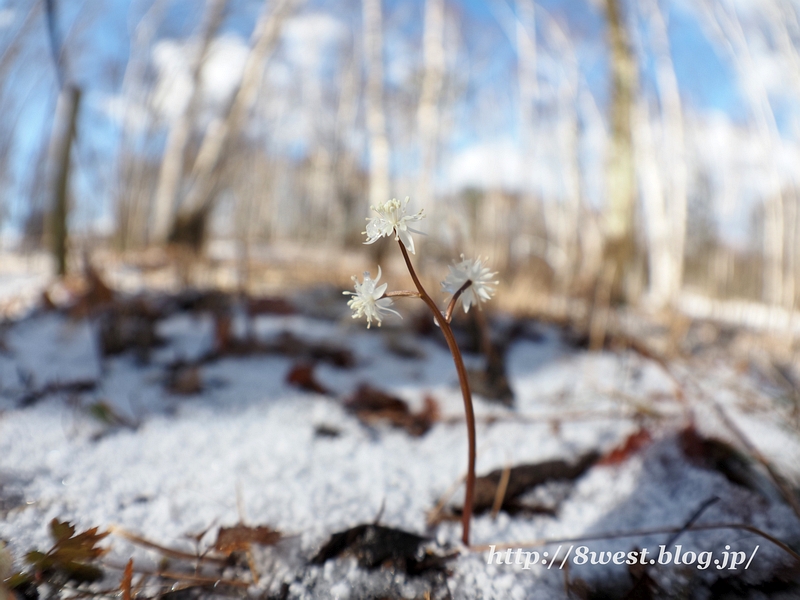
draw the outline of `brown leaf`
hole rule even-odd
[[[268,345],[268,350],[304,360],[315,362],[319,361],[328,363],[338,367],[349,368],[355,364],[355,360],[350,350],[325,342],[312,342],[301,339],[288,332],[284,332],[274,343]]]
[[[357,389],[354,395],[345,402],[346,408],[355,413],[361,418],[360,412],[368,419],[370,415],[379,415],[378,419],[391,413],[406,414],[410,412],[406,402],[383,391],[366,384],[362,384]]]
[[[426,395],[424,399],[424,403],[422,411],[413,415],[418,426],[425,428],[420,434],[421,435],[427,431],[435,422],[439,421],[441,414],[437,401],[431,395]]]
[[[304,390],[324,395],[328,395],[330,392],[316,380],[314,373],[314,365],[307,363],[301,362],[295,364],[290,370],[286,377],[287,382]]]
[[[428,539],[406,531],[374,524],[362,524],[340,532],[334,533],[328,541],[311,560],[311,563],[320,565],[333,558],[344,556],[355,556],[360,566],[371,569],[383,566],[393,569],[399,569],[411,575],[417,575],[430,570],[442,570],[447,560],[452,559],[455,555],[440,556],[426,552],[420,556],[420,547],[429,541]]]
[[[515,501],[523,494],[539,485],[552,481],[573,481],[582,475],[592,466],[596,463],[598,456],[596,452],[589,452],[572,463],[561,460],[554,460],[537,463],[519,465],[511,468],[502,506],[506,510],[523,510],[527,507],[518,505]],[[503,473],[503,469],[497,469],[484,476],[476,478],[473,511],[477,514],[492,508]]]
[[[38,576],[47,577],[54,575],[63,580],[73,580],[79,583],[96,581],[102,578],[103,574],[100,568],[91,563],[107,552],[107,549],[97,546],[99,542],[109,535],[109,532],[98,533],[98,528],[94,527],[77,534],[74,526],[68,522],[62,522],[54,518],[50,524],[51,535],[54,540],[54,545],[46,554],[38,551],[29,552],[26,556],[26,561],[34,567]]]
[[[123,600],[132,600],[132,585],[133,563],[132,557],[127,563],[121,579],[120,588]]]
[[[218,532],[217,539],[214,545],[214,549],[226,555],[239,551],[245,551],[249,550],[251,544],[256,544],[266,546],[273,545],[279,542],[283,538],[281,533],[266,526],[260,526],[252,527],[241,524],[230,527],[221,527]]]
[[[603,465],[613,465],[622,463],[651,443],[652,438],[647,429],[642,428],[628,437],[622,445],[617,447],[600,459],[598,464]]]
[[[406,402],[387,393],[366,384],[361,384],[353,396],[345,402],[345,407],[352,412],[365,424],[372,424],[382,421],[387,421],[395,427],[403,428],[410,434],[414,436],[420,436],[427,432],[439,417],[439,407],[433,398],[426,396],[424,408],[418,413],[412,413]]]

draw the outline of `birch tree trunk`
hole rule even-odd
[[[360,84],[361,58],[357,51],[357,44],[353,43],[352,54],[341,76],[339,91],[335,130],[336,134],[336,151],[333,171],[341,215],[341,227],[338,241],[343,244],[362,244],[362,239],[364,206],[362,200],[363,195],[359,189],[359,169],[350,145],[352,132],[356,130]]]
[[[516,0],[517,16],[515,37],[517,57],[517,78],[519,98],[519,127],[520,141],[523,160],[523,176],[522,201],[520,205],[523,210],[528,210],[535,205],[533,173],[536,153],[536,137],[535,130],[537,119],[537,105],[539,94],[537,71],[537,47],[535,7],[532,0]],[[527,231],[532,218],[528,214],[520,214],[517,231]],[[513,245],[511,267],[515,267]]]
[[[153,133],[152,113],[143,109],[151,105],[152,87],[148,85],[146,76],[150,57],[151,44],[167,4],[166,0],[155,0],[140,20],[131,37],[128,60],[122,80],[120,97],[122,101],[119,110],[122,122],[122,128],[115,168],[118,185],[116,191],[117,234],[119,246],[123,248],[144,243],[149,215],[149,202],[152,196],[148,183],[150,178],[145,168],[145,161],[141,160],[143,141]]]
[[[762,289],[763,299],[768,303],[778,305],[786,301],[784,294],[784,241],[785,225],[781,184],[775,159],[780,141],[780,136],[767,92],[762,83],[753,60],[745,33],[735,7],[727,9],[715,0],[706,0],[702,5],[707,21],[721,46],[728,51],[739,74],[754,122],[768,174],[766,191],[763,198],[764,214],[763,246],[764,266]]]
[[[162,161],[153,205],[152,228],[150,240],[158,244],[166,242],[174,218],[178,193],[183,176],[186,145],[195,119],[200,96],[200,79],[203,65],[205,61],[211,41],[219,27],[227,0],[207,0],[205,20],[202,28],[198,46],[191,70],[191,87],[189,100],[181,115],[173,122],[170,128]]]
[[[443,40],[444,32],[444,0],[425,0],[425,20],[423,40],[424,75],[417,113],[417,122],[420,144],[421,168],[418,191],[418,204],[424,206],[431,206],[437,162],[437,151],[439,135],[439,102],[444,77],[445,61]]]
[[[578,64],[569,37],[563,30],[555,19],[550,19],[548,31],[558,53],[561,57],[563,74],[558,86],[557,143],[561,168],[561,179],[564,192],[556,207],[557,220],[553,228],[559,259],[555,275],[555,281],[561,292],[566,293],[575,276],[579,245],[578,237],[581,200],[580,170],[578,160],[578,105],[579,77]]]
[[[671,249],[671,221],[668,217],[665,186],[656,151],[656,143],[653,138],[652,125],[646,99],[642,98],[637,104],[636,115],[634,123],[634,137],[637,156],[638,176],[640,185],[648,253],[649,299],[657,305],[662,305],[670,296],[673,283],[673,255]]]
[[[773,0],[763,3],[772,37],[782,58],[789,64],[788,74],[796,97],[800,98],[800,50],[796,41],[800,36],[800,10],[797,5],[785,0]],[[800,247],[798,221],[798,183],[796,179],[785,208],[785,216],[787,228],[785,242],[786,246],[783,293],[785,307],[793,309],[796,303],[798,270],[798,254]]]
[[[385,113],[383,103],[383,58],[382,11],[381,0],[362,0],[363,37],[367,65],[366,118],[369,142],[369,200],[371,205],[383,204],[390,199],[390,152],[386,129]]]
[[[613,273],[611,296],[613,301],[632,301],[634,293],[632,283],[634,272],[635,245],[634,230],[635,193],[635,178],[631,120],[638,77],[636,63],[619,0],[606,0],[606,13],[608,26],[611,66],[610,142],[607,172],[607,193],[605,213],[605,228],[604,269]]]
[[[687,204],[687,168],[686,164],[682,105],[677,80],[672,62],[667,28],[657,0],[649,0],[643,5],[650,26],[648,38],[655,54],[656,81],[661,107],[661,159],[663,177],[647,168],[650,178],[657,177],[659,181],[643,182],[643,200],[650,206],[647,212],[659,221],[647,227],[663,230],[667,243],[659,243],[657,247],[649,246],[649,253],[660,252],[665,255],[650,259],[650,300],[657,306],[674,305],[682,287],[686,230]],[[656,148],[648,140],[652,139],[651,125],[648,114],[644,113],[638,123],[649,130],[643,132],[643,144],[648,147],[641,156],[647,156],[646,160],[657,160]],[[654,211],[653,205],[660,194],[662,209]],[[661,191],[656,193],[655,186],[661,186]],[[651,166],[658,170],[657,162]]]
[[[278,0],[273,10],[264,9],[251,38],[251,48],[247,57],[242,77],[225,114],[213,120],[206,131],[191,173],[191,186],[179,211],[185,214],[195,214],[202,210],[207,210],[213,201],[214,179],[215,172],[220,164],[227,144],[239,131],[255,103],[257,91],[261,85],[265,69],[265,61],[271,54],[278,42],[283,23],[299,0]]]

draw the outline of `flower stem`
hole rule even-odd
[[[462,515],[462,540],[465,545],[469,546],[470,525],[472,514],[475,485],[476,441],[476,431],[473,404],[466,371],[461,353],[459,349],[449,323],[437,306],[435,302],[425,290],[420,281],[413,267],[406,249],[402,242],[398,240],[399,246],[409,272],[422,300],[426,303],[432,312],[444,335],[453,358],[459,379],[465,410],[468,438],[468,465],[464,505]],[[463,285],[457,294],[463,291]],[[452,310],[448,310],[448,314],[452,314]],[[454,306],[454,300],[450,304]]]
[[[452,315],[456,305],[458,299],[463,292],[471,285],[472,285],[472,281],[468,279],[456,292],[453,296],[448,306],[445,316],[445,320],[450,323],[452,319]]]

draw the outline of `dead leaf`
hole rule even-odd
[[[121,579],[120,588],[123,600],[132,600],[132,585],[133,563],[132,557],[127,563]]]
[[[72,580],[78,583],[88,583],[97,581],[103,577],[103,573],[101,569],[91,563],[108,551],[96,545],[110,534],[107,532],[98,533],[97,526],[77,534],[74,526],[68,522],[61,522],[54,518],[50,524],[51,536],[54,540],[54,546],[46,553],[31,550],[24,559],[36,570],[37,577],[49,579],[54,578],[58,580]]]
[[[622,463],[641,450],[649,445],[652,441],[652,437],[647,429],[642,428],[630,435],[621,446],[615,448],[598,461],[598,465],[613,465]]]
[[[234,552],[247,552],[250,548],[251,544],[255,544],[265,546],[273,545],[279,542],[282,538],[282,534],[278,531],[274,530],[267,526],[257,526],[253,527],[245,525],[239,524],[232,527],[221,527],[218,532],[216,541],[214,545],[214,549],[228,556]]]
[[[329,391],[316,380],[314,373],[314,365],[307,363],[301,362],[295,364],[290,370],[286,377],[287,382],[304,390],[324,395],[330,395]]]
[[[355,363],[352,351],[326,342],[312,342],[301,339],[288,332],[284,332],[274,343],[267,345],[267,350],[311,362],[325,362],[341,368],[351,368]]]
[[[424,407],[419,413],[412,413],[406,402],[387,393],[366,384],[361,384],[353,396],[345,402],[345,407],[356,415],[359,420],[366,424],[372,424],[382,421],[387,421],[395,427],[403,428],[410,434],[414,436],[420,436],[426,433],[438,419],[440,415],[438,405],[432,397],[426,397]]]
[[[360,566],[370,569],[384,567],[402,570],[409,575],[417,575],[429,570],[442,570],[446,562],[455,555],[441,556],[426,552],[420,556],[420,548],[431,540],[424,537],[398,529],[372,524],[363,524],[334,534],[311,560],[312,564],[323,564],[329,560],[343,556],[355,556]]]
[[[513,512],[524,511],[527,507],[517,501],[523,494],[539,485],[555,481],[573,481],[582,475],[597,462],[598,456],[597,452],[589,452],[574,462],[568,462],[561,460],[544,461],[539,463],[519,465],[511,468],[508,477],[508,481],[502,505],[502,509]],[[478,514],[492,509],[503,474],[504,469],[497,469],[484,476],[476,478],[473,508],[474,513]]]

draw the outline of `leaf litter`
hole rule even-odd
[[[232,488],[241,481],[250,513],[277,527],[237,525],[217,528],[217,540],[203,551],[222,556],[262,549],[254,564],[262,576],[258,587],[268,595],[303,598],[330,597],[351,588],[359,596],[392,597],[445,593],[452,597],[568,597],[564,577],[490,566],[479,553],[449,554],[459,531],[446,521],[424,534],[426,508],[462,473],[461,454],[453,450],[464,438],[451,416],[461,414],[447,355],[428,342],[419,354],[403,350],[402,358],[379,352],[385,346],[375,334],[347,334],[337,323],[301,316],[281,302],[238,311],[236,299],[217,294],[128,298],[98,294],[73,314],[39,313],[9,327],[5,336],[7,351],[0,357],[1,391],[22,397],[7,375],[28,370],[29,390],[39,396],[25,408],[15,401],[0,422],[0,469],[33,475],[20,492],[34,503],[11,507],[0,531],[18,557],[32,552],[42,574],[99,591],[89,576],[99,560],[117,552],[100,531],[114,521],[160,539],[179,539],[217,519],[236,520],[229,506]],[[515,392],[515,409],[478,402],[481,467],[476,535],[483,541],[522,541],[680,522],[681,507],[714,493],[726,498],[705,517],[709,522],[753,520],[776,536],[797,543],[800,528],[764,469],[744,451],[718,438],[725,424],[705,418],[679,435],[655,412],[644,412],[629,421],[622,417],[581,421],[568,415],[611,409],[624,397],[674,402],[673,375],[631,377],[623,362],[638,362],[662,371],[667,363],[618,334],[606,338],[617,353],[588,354],[552,344],[560,336],[541,324],[507,326],[502,371]],[[198,573],[196,551],[149,570],[140,554],[132,564],[122,551],[114,590],[125,597],[150,597],[146,581],[173,581],[201,595],[215,595],[214,581],[232,581],[230,589],[254,585],[249,570],[210,562]],[[796,590],[785,555],[766,551],[769,564],[741,579],[692,579],[703,589],[756,595],[783,577],[786,591]],[[185,311],[213,315],[205,347],[179,368],[160,354],[176,340],[162,329],[188,333],[193,320],[179,321]],[[36,527],[50,510],[65,514],[89,516],[101,526],[82,531],[57,519],[62,547],[76,549],[71,563],[63,551],[30,551],[43,543]],[[159,413],[164,391],[147,383],[155,368],[196,373],[175,388],[195,395],[192,405]],[[108,422],[109,432],[93,446],[84,446],[80,421],[58,397],[63,393],[86,397],[93,418]],[[81,329],[81,314],[93,314],[99,322],[116,311],[132,323],[110,327],[131,332],[143,323],[144,336],[118,332],[95,349],[92,336],[70,335]],[[637,573],[576,570],[567,575],[574,589],[591,596],[611,578],[628,590]],[[103,357],[107,370],[82,368],[91,378],[65,380],[67,361],[57,353]],[[657,568],[645,588],[657,596],[680,588],[680,573]],[[14,331],[26,328],[48,342],[54,360],[44,365]],[[688,532],[685,547],[699,548],[733,538]],[[385,424],[411,435],[386,435],[351,427],[352,418],[373,428]],[[376,505],[385,502],[384,525],[365,524]],[[106,387],[107,372],[126,372],[125,386]],[[129,405],[142,392],[150,398],[134,420]],[[443,576],[438,589],[423,580],[429,568]],[[716,396],[731,413],[740,410],[735,398]],[[475,353],[471,364],[480,365],[480,342],[466,340]],[[203,384],[225,374],[226,388]],[[642,536],[621,550],[653,543]],[[277,334],[269,338],[257,333],[265,323]],[[560,423],[553,429],[539,418],[549,414]],[[725,370],[711,368],[707,377],[725,377]],[[300,531],[293,542],[277,531]],[[318,436],[328,437],[322,445],[307,443]],[[800,457],[796,443],[785,450]],[[79,553],[100,550],[102,557]],[[695,408],[705,415],[701,398]],[[416,373],[412,388],[407,373]]]

